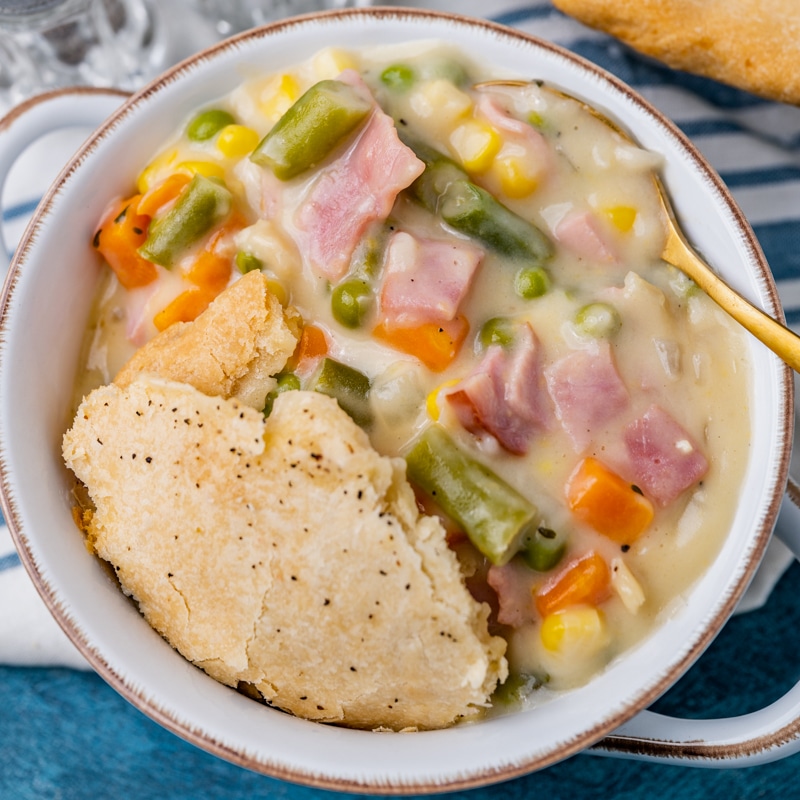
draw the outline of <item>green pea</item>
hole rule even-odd
[[[235,257],[235,265],[242,274],[245,274],[251,271],[263,269],[263,262],[259,258],[251,253],[243,251],[238,251]]]
[[[546,123],[544,117],[539,113],[535,111],[531,111],[528,116],[528,120],[529,124],[538,129],[544,128]]]
[[[412,68],[403,64],[397,64],[388,67],[382,71],[380,78],[382,83],[388,88],[394,91],[401,92],[407,91],[413,84],[416,77]]]
[[[567,544],[566,535],[546,527],[540,526],[523,540],[521,554],[528,566],[537,571],[545,572],[555,567],[559,562],[566,551]]]
[[[612,305],[602,302],[595,302],[582,307],[575,316],[575,325],[580,333],[597,338],[606,338],[615,334],[620,328],[622,323],[619,313]]]
[[[361,326],[372,305],[372,292],[368,282],[357,278],[344,281],[333,289],[331,301],[331,307],[334,318],[341,324],[349,328],[357,328]]]
[[[198,114],[190,121],[187,127],[187,135],[190,140],[195,141],[205,141],[212,138],[223,128],[236,122],[235,118],[228,112],[220,109],[209,109]]]
[[[471,82],[469,74],[467,70],[463,64],[456,60],[448,58],[443,58],[428,65],[426,69],[425,79],[444,79],[461,88],[468,86]]]
[[[486,349],[493,345],[499,345],[502,347],[508,347],[513,344],[516,330],[516,326],[513,320],[505,317],[494,317],[486,321],[481,328],[478,337],[478,342],[480,349]]]
[[[550,284],[550,279],[546,270],[541,267],[527,267],[519,270],[515,276],[514,286],[516,294],[523,299],[533,299],[542,296],[549,290]]]
[[[301,390],[301,382],[297,375],[290,373],[279,373],[276,377],[276,387],[267,394],[265,401],[264,415],[267,416],[271,413],[275,400],[279,395],[287,391]]]

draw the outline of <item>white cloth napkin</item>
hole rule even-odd
[[[564,46],[594,60],[629,83],[682,128],[725,179],[761,241],[774,271],[789,322],[800,327],[800,108],[764,102],[707,81],[671,71],[636,56],[616,42],[558,13],[547,0],[530,3],[494,0],[490,13],[493,18]],[[56,624],[39,597],[20,562],[6,527],[0,527],[0,663],[22,665],[59,665],[86,669],[87,663]],[[43,191],[89,131],[73,130],[49,136],[31,147],[12,171],[2,196],[3,222],[7,243],[17,242]],[[744,612],[761,606],[791,561],[790,551],[777,540],[773,540],[761,567],[737,611]],[[432,0],[428,2],[404,3],[486,17],[488,5],[481,0]],[[800,514],[784,513],[779,524],[800,524]]]

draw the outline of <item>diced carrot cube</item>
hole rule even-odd
[[[373,331],[375,336],[393,348],[416,357],[432,371],[441,372],[449,365],[458,353],[469,330],[469,324],[464,316],[458,315],[452,320],[436,323],[431,322],[412,327],[403,327],[381,322]]]
[[[326,333],[316,325],[306,325],[302,330],[298,344],[288,366],[297,371],[304,372],[308,370],[310,366],[328,353],[329,345]]]
[[[95,246],[116,275],[124,288],[131,289],[146,285],[157,278],[157,267],[138,253],[138,248],[146,239],[150,218],[140,213],[138,207],[142,195],[135,195],[114,205],[102,220],[94,240]]]
[[[555,575],[534,591],[535,606],[543,618],[569,606],[583,604],[597,606],[610,596],[611,576],[609,568],[602,556],[591,550],[579,558],[570,562]]]
[[[166,205],[176,199],[182,190],[192,180],[187,173],[173,173],[145,193],[139,203],[139,212],[152,218]]]
[[[198,256],[186,274],[187,279],[215,295],[220,293],[227,285],[230,279],[232,270],[232,259],[218,254],[212,251],[204,250]]]
[[[154,316],[154,325],[161,332],[176,322],[190,322],[197,318],[208,306],[215,297],[212,293],[199,289],[190,289],[183,292],[176,297],[163,309]]]
[[[568,480],[566,490],[568,505],[574,514],[597,531],[616,542],[630,544],[641,536],[651,523],[654,516],[654,506],[643,494],[597,459],[588,456],[580,462]]]

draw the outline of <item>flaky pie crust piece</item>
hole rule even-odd
[[[305,718],[372,729],[438,728],[477,714],[507,672],[504,641],[487,633],[488,607],[472,599],[439,519],[420,515],[402,460],[379,456],[364,433],[330,397],[298,390],[279,394],[269,418],[237,399],[207,393],[186,382],[155,374],[151,363],[146,370],[130,374],[130,379],[94,390],[84,401],[62,443],[66,463],[87,487],[95,508],[87,527],[88,541],[98,556],[112,564],[124,591],[135,599],[147,621],[186,657],[222,683],[253,686],[269,703]],[[193,335],[183,328],[184,341]]]

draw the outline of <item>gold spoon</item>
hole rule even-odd
[[[734,319],[776,354],[796,372],[800,372],[800,337],[788,328],[745,299],[716,274],[708,264],[704,262],[688,242],[680,228],[662,182],[654,175],[658,196],[662,207],[666,224],[666,239],[661,256],[663,260],[680,270],[691,279],[712,299]],[[577,103],[627,141],[635,144],[630,136],[592,106],[553,87],[544,87],[549,91]],[[493,80],[476,84],[474,88],[509,87],[524,87],[529,85],[529,81],[517,80]]]

